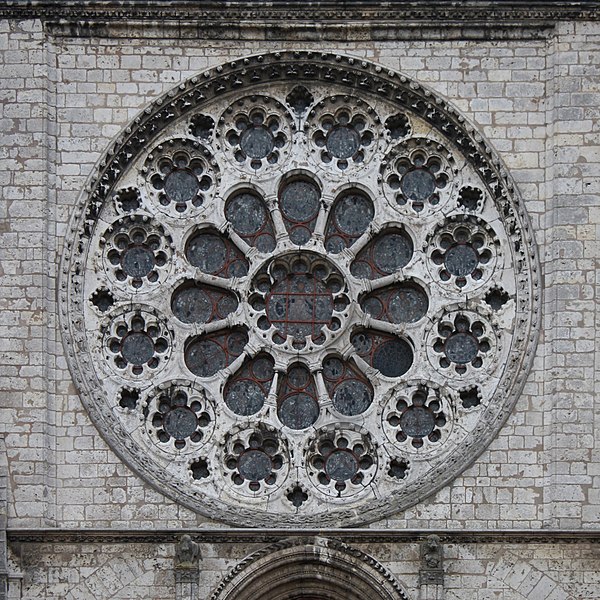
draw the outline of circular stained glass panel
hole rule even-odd
[[[155,265],[154,253],[148,248],[141,246],[132,246],[123,253],[121,260],[121,265],[124,272],[131,277],[144,277],[147,275],[154,269]]]
[[[464,244],[457,244],[448,249],[444,258],[444,263],[448,271],[453,275],[459,277],[463,277],[472,273],[479,263],[479,258],[477,252],[471,246]]]
[[[211,340],[199,340],[190,344],[186,350],[185,355],[185,362],[190,371],[195,375],[202,377],[210,377],[226,366],[227,358],[225,350],[218,342]]]
[[[154,355],[154,344],[151,338],[146,333],[130,333],[123,339],[121,351],[124,358],[130,363],[136,365],[142,365],[148,362]]]
[[[295,180],[285,185],[281,193],[281,209],[284,216],[293,221],[300,223],[307,222],[316,217],[319,209],[320,192],[317,186],[310,182],[302,180]]]
[[[200,186],[196,177],[189,171],[180,169],[176,169],[169,174],[165,179],[164,188],[166,194],[171,201],[175,203],[187,203],[192,201],[196,196],[200,190]]]
[[[428,171],[424,169],[416,169],[407,172],[401,179],[400,187],[405,196],[412,200],[421,201],[425,201],[432,195],[436,188],[435,177]]]
[[[472,335],[468,333],[453,333],[448,339],[445,344],[445,353],[448,359],[459,364],[465,364],[473,360],[477,355],[479,351],[479,344],[476,338]]]
[[[396,323],[412,323],[417,321],[426,315],[429,305],[427,296],[423,290],[415,286],[403,287],[394,292],[389,299],[389,312],[392,321]]]
[[[333,406],[341,413],[348,416],[355,416],[363,413],[370,405],[372,401],[372,393],[369,387],[363,382],[356,380],[348,380],[341,383],[336,389],[333,396]]]
[[[385,342],[377,347],[373,355],[373,366],[379,370],[384,375],[388,377],[399,377],[408,371],[413,362],[413,352],[411,347],[405,340],[399,339]]]
[[[374,247],[374,261],[377,267],[385,273],[393,273],[407,265],[411,260],[413,253],[413,246],[411,241],[405,236],[398,234],[391,234],[383,237],[377,241]]]
[[[300,393],[291,395],[283,400],[279,408],[278,413],[280,419],[283,424],[294,430],[303,430],[315,423],[319,415],[319,408],[317,403],[313,397],[304,393]]]
[[[244,130],[241,136],[240,146],[247,156],[260,159],[265,157],[273,150],[274,142],[272,134],[263,126],[256,127],[251,127]]]
[[[173,314],[181,321],[185,323],[205,323],[209,320],[213,311],[212,301],[205,291],[197,287],[186,287],[178,290],[173,294],[172,305]]]
[[[238,458],[238,469],[241,476],[245,479],[251,481],[258,481],[266,479],[271,473],[273,465],[270,457],[263,450],[247,450]]]
[[[224,398],[227,405],[232,411],[241,416],[249,416],[259,411],[262,407],[265,400],[265,396],[263,388],[258,384],[251,380],[242,380],[233,384],[227,391]]]
[[[357,152],[360,147],[360,135],[352,126],[340,125],[333,128],[328,135],[326,141],[327,148],[332,155],[337,158],[344,159],[351,157]]]
[[[326,460],[325,467],[326,471],[330,478],[336,481],[345,481],[353,478],[358,473],[359,467],[359,463],[355,456],[350,451],[344,450],[335,450],[330,453]]]
[[[202,233],[192,238],[187,245],[185,253],[190,264],[198,268],[205,273],[216,274],[224,267],[227,254],[227,247],[225,241],[218,235]]]
[[[297,339],[302,339],[307,336],[318,335],[322,327],[330,325],[334,307],[332,294],[323,283],[307,275],[299,274],[291,274],[285,279],[275,285],[267,297],[266,304],[266,315],[269,320],[283,336],[290,335]]]
[[[166,432],[172,437],[178,439],[184,439],[192,435],[195,431],[198,424],[197,418],[194,412],[185,407],[176,407],[168,412],[165,416],[163,422],[163,426]]]
[[[373,203],[368,198],[361,194],[347,194],[339,203],[336,207],[335,214],[336,222],[341,232],[353,236],[361,235],[367,228],[373,219],[374,213]]]
[[[254,195],[249,193],[243,193],[235,196],[228,204],[226,210],[226,218],[233,226],[236,232],[245,235],[254,235],[261,231],[265,226],[267,219],[266,210],[261,200]]]
[[[429,410],[423,407],[415,406],[411,406],[400,416],[400,426],[407,435],[414,437],[426,437],[434,430],[435,424],[435,419],[433,413]]]

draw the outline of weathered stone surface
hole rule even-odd
[[[392,529],[522,530],[559,529],[577,532],[597,530],[600,511],[600,454],[598,450],[600,324],[598,306],[600,247],[598,92],[598,3],[537,3],[534,8],[447,6],[381,6],[381,2],[335,9],[321,3],[309,20],[306,6],[263,8],[236,5],[197,7],[138,3],[135,9],[111,2],[109,21],[91,3],[36,3],[34,7],[10,2],[0,6],[0,186],[0,288],[1,386],[0,429],[7,447],[8,598],[174,598],[173,541],[110,543],[95,537],[76,542],[16,542],[10,532],[20,528],[122,529],[131,531],[208,527],[209,520],[152,488],[109,449],[83,407],[67,365],[57,317],[58,261],[71,226],[69,219],[99,156],[146,106],[188,78],[251,55],[297,49],[352,56],[404,74],[429,87],[454,106],[490,141],[515,181],[530,217],[543,268],[542,335],[523,393],[496,439],[466,471],[427,499],[370,527]],[[445,598],[596,598],[599,567],[595,543],[538,543],[521,538],[520,543],[444,541]],[[420,539],[409,541],[351,543],[390,572],[410,598],[418,597]],[[220,539],[202,544],[201,597],[208,597],[244,558],[271,542],[233,543]],[[446,271],[452,282],[464,277],[466,289],[488,281],[488,263],[478,264],[466,252],[441,247],[442,236],[456,234],[458,224],[442,225],[428,242],[435,273]],[[143,289],[151,276],[166,277],[157,252],[172,252],[167,244],[152,255],[132,250],[119,268]],[[221,172],[194,194],[172,192],[178,179],[168,180],[165,215],[211,191]],[[337,164],[357,144],[352,135],[325,147]],[[429,431],[431,419],[415,411],[399,414],[417,433]],[[143,398],[128,384],[114,403],[129,411]],[[92,310],[109,312],[115,300],[106,289],[90,299]],[[493,312],[512,301],[492,286],[485,301]],[[472,389],[461,390],[457,405],[472,411],[481,400]],[[405,183],[406,203],[415,203],[427,180]],[[293,96],[293,121],[313,101],[299,92]],[[156,429],[178,435],[179,411]],[[298,486],[285,491],[301,507],[310,488]],[[467,214],[482,199],[467,191],[460,198]],[[410,472],[401,460],[389,466],[398,482]],[[136,195],[128,191],[118,200],[125,209],[136,206]],[[191,470],[201,482],[210,465],[197,461]],[[464,226],[472,238],[487,230],[471,220]],[[248,156],[265,153],[247,139],[241,146]],[[215,123],[195,122],[198,139]],[[389,132],[401,132],[406,124],[393,121]],[[403,253],[423,248],[424,238]],[[149,410],[159,413],[157,395]]]

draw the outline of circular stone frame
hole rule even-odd
[[[244,526],[346,526],[367,523],[396,514],[440,489],[476,460],[501,429],[522,390],[534,356],[540,325],[541,289],[538,253],[529,219],[514,182],[488,141],[454,108],[430,90],[400,74],[358,58],[310,51],[293,51],[252,56],[218,66],[184,82],[146,107],[110,146],[97,165],[77,203],[65,241],[59,284],[60,321],[68,364],[87,411],[109,446],[141,477],[165,495],[210,518]],[[121,175],[136,162],[143,164],[148,151],[158,143],[162,130],[191,118],[200,134],[199,146],[207,157],[202,169],[213,169],[213,182],[218,182],[222,171],[205,147],[210,146],[204,135],[203,107],[228,99],[230,105],[241,95],[263,94],[272,86],[288,84],[296,96],[286,102],[298,118],[310,119],[313,98],[306,88],[315,85],[333,89],[335,93],[365,99],[365,107],[382,103],[428,126],[438,142],[448,143],[454,153],[467,158],[472,177],[460,185],[483,187],[486,201],[492,203],[504,229],[504,261],[510,265],[513,285],[510,296],[491,287],[485,300],[490,307],[499,299],[510,304],[513,332],[504,344],[498,383],[481,403],[481,414],[475,421],[473,403],[478,391],[455,389],[454,401],[462,400],[472,427],[456,447],[443,451],[428,472],[404,486],[390,476],[386,493],[358,504],[335,499],[312,513],[302,513],[297,506],[288,512],[272,512],[234,500],[208,496],[200,487],[149,458],[153,444],[144,445],[132,438],[133,420],[127,426],[115,415],[119,398],[109,400],[102,380],[107,374],[95,366],[101,351],[101,333],[91,330],[85,315],[94,310],[99,321],[115,300],[100,280],[94,294],[86,294],[86,277],[91,267],[101,269],[92,241],[106,225],[101,221],[102,209],[112,201],[117,207],[141,204],[131,187],[119,189]],[[337,196],[328,198],[332,212],[363,163],[357,151],[358,160],[336,166]],[[383,125],[377,125],[378,137],[396,143],[408,134],[403,120],[395,115],[387,119],[388,134]],[[417,219],[420,208],[407,203],[399,208],[396,220],[388,223],[390,231],[398,231]],[[413,155],[409,167],[398,166],[400,184],[403,169],[429,169],[437,174],[443,166],[431,163],[428,152]],[[437,203],[433,195],[422,203],[426,214],[445,215],[447,200]],[[360,356],[356,360],[372,383],[381,375]],[[287,488],[285,494],[306,496],[305,480]],[[324,158],[315,149],[314,160],[319,179],[327,167]],[[237,242],[250,260],[258,253],[249,240]],[[412,323],[388,327],[388,337],[411,329]],[[373,409],[373,420],[380,419],[385,397],[380,397]],[[241,367],[240,355],[233,355],[225,370]],[[171,355],[181,352],[184,340],[174,338]],[[192,209],[198,226],[203,214],[203,205]],[[128,311],[141,311],[144,305],[129,300]],[[338,351],[329,338],[322,355]],[[365,235],[351,239],[348,246],[363,238],[357,247],[367,248]],[[214,468],[214,459],[201,457],[198,464]],[[144,403],[144,389],[127,395]],[[170,296],[177,284],[169,279],[166,290]],[[412,371],[396,379],[401,383],[414,376]],[[175,463],[189,465],[189,458],[175,457]],[[381,469],[388,470],[383,453],[380,449]],[[415,242],[415,251],[422,251],[423,238]],[[471,201],[467,197],[464,210],[469,214]],[[337,256],[344,258],[349,252],[346,246]],[[354,182],[353,193],[364,193]],[[130,417],[134,412],[128,404],[125,411]],[[304,169],[304,165],[292,165],[291,170]],[[377,181],[381,191],[384,185],[381,175]],[[265,416],[264,410],[257,415],[257,422]],[[309,135],[300,130],[289,135]],[[438,315],[441,306],[430,307]],[[313,251],[312,240],[305,250]],[[302,142],[308,149],[312,140]],[[365,158],[375,165],[372,155]]]

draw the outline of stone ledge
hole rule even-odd
[[[176,543],[184,533],[190,535],[194,541],[201,543],[274,543],[287,538],[312,538],[316,536],[332,538],[349,543],[405,543],[421,541],[435,533],[443,543],[521,543],[539,544],[566,543],[600,543],[600,530],[531,530],[521,529],[491,530],[413,529],[392,530],[388,529],[347,529],[331,528],[326,530],[310,529],[267,529],[263,528],[202,529],[113,530],[105,529],[61,529],[57,528],[35,529],[7,529],[8,542],[20,543]]]
[[[214,14],[204,17],[190,16],[177,20],[166,18],[162,21],[141,18],[137,15],[133,18],[125,17],[120,22],[99,18],[82,21],[73,19],[60,20],[50,19],[44,22],[47,32],[56,37],[88,38],[92,37],[113,38],[214,40],[254,40],[320,43],[324,40],[342,43],[372,41],[384,42],[415,41],[443,41],[518,40],[547,39],[554,29],[555,22],[549,19],[526,21],[507,20],[476,23],[449,21],[440,26],[440,22],[432,18],[425,20],[380,19],[348,20],[343,22],[320,20],[317,28],[314,24],[316,19],[306,20],[291,18],[286,13],[270,21],[257,17],[241,21],[228,15],[218,18]]]
[[[600,1],[574,1],[570,2],[548,1],[533,2],[518,1],[494,2],[489,0],[425,3],[403,0],[382,3],[374,0],[347,0],[343,4],[333,0],[324,0],[309,2],[274,0],[270,2],[233,0],[229,2],[185,0],[123,0],[119,1],[101,0],[86,0],[79,2],[68,0],[34,0],[27,2],[20,0],[8,0],[0,9],[0,17],[11,18],[30,18],[72,20],[83,19],[88,20],[159,19],[172,19],[175,12],[179,21],[216,18],[225,20],[244,21],[252,20],[295,21],[340,21],[344,23],[356,19],[363,21],[379,20],[384,23],[412,20],[427,22],[431,20],[488,24],[495,26],[513,20],[516,24],[525,21],[600,20]]]

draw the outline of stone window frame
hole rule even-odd
[[[98,398],[98,382],[88,375],[93,369],[84,331],[82,303],[79,295],[82,288],[87,256],[86,246],[103,203],[110,197],[121,171],[127,167],[132,156],[137,156],[170,119],[182,117],[190,111],[234,90],[251,91],[277,78],[293,80],[298,83],[335,81],[336,85],[361,95],[379,97],[415,113],[452,141],[462,154],[481,170],[483,180],[488,187],[511,235],[511,242],[517,282],[516,331],[509,353],[508,367],[495,394],[503,399],[486,417],[452,457],[452,469],[439,467],[432,477],[383,501],[374,502],[360,515],[341,509],[324,516],[299,516],[290,518],[289,523],[356,524],[385,517],[407,507],[442,487],[473,462],[491,441],[509,415],[523,387],[532,362],[539,332],[541,295],[539,260],[530,223],[517,189],[502,163],[487,141],[454,108],[428,89],[402,75],[355,57],[299,51],[252,56],[225,64],[188,80],[147,107],[112,145],[88,181],[87,191],[80,196],[66,240],[61,271],[60,292],[60,318],[69,365],[88,412],[111,447],[138,473],[163,493],[207,516],[241,524],[266,524],[271,521],[268,515],[257,517],[255,511],[242,508],[234,510],[213,499],[202,497],[186,488],[185,482],[171,478],[165,487],[165,474],[151,465],[140,448],[136,447]]]

